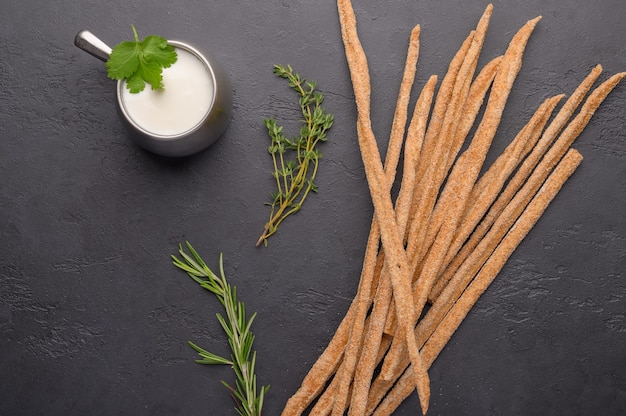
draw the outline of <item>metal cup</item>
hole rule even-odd
[[[152,132],[141,126],[130,116],[125,104],[123,91],[125,87],[125,81],[117,81],[117,107],[131,134],[131,138],[140,146],[147,150],[159,155],[171,157],[179,157],[192,155],[205,149],[218,140],[225,130],[229,123],[232,109],[232,89],[229,76],[216,61],[189,44],[168,39],[168,43],[176,48],[185,50],[200,60],[205,67],[213,83],[213,91],[208,110],[202,119],[194,126],[184,132],[168,135]],[[99,59],[104,61],[108,60],[112,49],[86,29],[77,34],[74,41],[75,45]]]

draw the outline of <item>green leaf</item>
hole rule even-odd
[[[276,232],[278,227],[286,217],[297,212],[311,190],[307,184],[309,180],[313,180],[317,172],[318,160],[321,154],[315,147],[321,143],[327,141],[326,131],[331,127],[334,118],[321,107],[324,97],[322,93],[316,90],[316,82],[308,81],[295,72],[290,65],[283,66],[276,64],[273,68],[273,73],[286,80],[288,84],[299,97],[297,102],[302,114],[301,124],[298,134],[290,141],[282,132],[283,128],[278,126],[273,118],[264,120],[269,136],[276,148],[269,147],[268,151],[271,155],[273,167],[272,177],[275,179],[278,198],[271,204],[267,204],[270,208],[270,218],[265,224],[263,231],[257,242],[257,247],[261,244],[267,245],[267,239]]]
[[[139,72],[135,72],[134,74],[126,79],[126,85],[128,90],[132,93],[139,93],[145,89],[145,81]]]
[[[117,80],[126,80],[127,87],[131,93],[137,93],[143,91],[147,82],[153,90],[158,90],[164,87],[162,80],[162,70],[171,66],[178,58],[174,47],[168,43],[167,39],[156,35],[150,35],[140,42],[134,26],[132,26],[136,41],[123,41],[114,47],[106,63],[107,71],[109,78]]]
[[[232,361],[207,351],[188,340],[188,343],[193,349],[197,351],[199,355],[204,358],[201,360],[195,360],[200,364],[206,364],[210,365],[214,364],[225,365],[233,365]]]
[[[136,42],[128,41],[124,41],[117,45],[112,51],[106,65],[108,72],[108,76],[113,79],[119,80],[127,78],[134,74],[139,67],[138,46]]]
[[[176,55],[175,48],[168,43],[167,39],[154,35],[149,35],[141,42],[141,46],[143,54],[143,58],[147,61],[156,63],[160,65],[164,68],[167,68],[176,62]]]
[[[232,366],[236,379],[233,385],[222,380],[223,385],[227,387],[235,400],[237,413],[246,416],[261,416],[264,398],[269,386],[264,386],[257,390],[256,376],[255,372],[256,354],[253,350],[254,337],[251,331],[251,327],[256,315],[246,316],[245,304],[241,301],[237,301],[237,289],[226,281],[223,258],[220,254],[219,267],[219,276],[210,270],[206,264],[192,246],[187,242],[188,254],[180,244],[179,253],[180,257],[172,256],[175,265],[185,271],[204,288],[214,293],[226,311],[225,315],[216,312],[217,318],[224,331],[231,349],[231,357],[228,359],[212,353],[189,341],[189,345],[199,354],[200,358],[195,361],[200,364],[224,364]],[[195,276],[205,276],[204,280]]]

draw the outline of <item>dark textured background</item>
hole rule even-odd
[[[235,415],[231,399],[218,380],[233,381],[230,368],[197,366],[188,339],[220,354],[229,351],[213,314],[221,309],[216,300],[171,265],[169,258],[181,241],[190,240],[214,268],[220,252],[224,254],[227,273],[251,311],[259,312],[255,326],[259,384],[271,384],[264,414],[277,416],[338,325],[355,293],[372,209],[355,136],[355,111],[334,2],[273,0],[257,1],[52,1],[4,2],[0,25],[0,415]],[[431,415],[626,415],[626,217],[626,86],[621,85],[611,94],[574,145],[586,158],[433,365]],[[153,33],[189,42],[210,51],[233,76],[234,112],[229,130],[217,144],[195,157],[173,162],[153,156],[132,144],[115,110],[115,84],[106,78],[104,64],[72,46],[73,36],[81,29],[89,29],[111,45],[130,37],[133,22],[142,36]],[[622,0],[497,2],[480,64],[503,52],[514,32],[530,17],[545,16],[534,33],[488,160],[494,159],[544,98],[560,93],[570,93],[596,63],[604,64],[603,79],[626,68],[626,8]],[[474,0],[368,2],[355,0],[361,39],[370,59],[373,87],[373,123],[381,149],[385,148],[410,29],[419,22],[422,26],[422,44],[415,92],[431,74],[443,75],[451,56],[477,21],[487,2]],[[272,187],[263,118],[273,115],[291,127],[298,123],[294,97],[283,81],[272,75],[273,63],[290,64],[309,79],[316,80],[326,96],[326,106],[336,117],[317,180],[321,193],[310,197],[301,213],[285,222],[267,248],[254,248],[267,214],[264,204]],[[415,393],[396,414],[417,414]]]

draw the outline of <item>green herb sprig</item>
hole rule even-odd
[[[135,26],[131,25],[135,40],[121,42],[113,48],[109,58],[106,63],[108,77],[117,80],[126,80],[126,86],[131,93],[138,93],[144,90],[146,83],[150,84],[153,90],[161,90],[164,86],[162,80],[162,70],[171,66],[177,59],[177,54],[174,47],[163,37],[154,35],[147,36],[142,42],[139,38]]]
[[[231,350],[231,355],[230,359],[219,356],[204,349],[189,341],[189,344],[202,358],[195,361],[201,364],[220,364],[231,365],[236,375],[236,382],[234,387],[223,380],[222,384],[230,390],[236,404],[236,410],[240,416],[260,416],[264,402],[264,398],[270,386],[262,386],[257,392],[257,381],[255,372],[256,358],[256,351],[252,351],[254,337],[251,331],[251,326],[255,318],[256,312],[247,319],[244,302],[237,301],[236,288],[227,283],[224,271],[222,254],[219,260],[219,276],[212,272],[188,241],[186,247],[190,254],[185,253],[183,246],[178,247],[181,259],[172,254],[173,264],[184,271],[202,287],[215,294],[226,311],[225,317],[218,313],[217,318],[226,334]]]
[[[326,131],[333,125],[333,115],[326,112],[322,106],[324,98],[322,93],[316,90],[316,83],[307,81],[298,74],[289,66],[275,65],[273,73],[287,80],[289,86],[299,95],[299,104],[303,118],[299,136],[289,140],[283,132],[283,127],[278,125],[273,117],[264,120],[271,142],[268,151],[272,157],[273,167],[273,176],[276,182],[277,190],[271,196],[272,202],[267,204],[271,207],[269,219],[256,245],[267,244],[267,239],[276,232],[279,225],[286,217],[299,211],[304,201],[310,192],[317,192],[317,188],[314,182],[316,176],[321,155],[317,147],[319,143],[327,141]]]

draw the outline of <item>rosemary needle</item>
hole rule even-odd
[[[236,382],[234,387],[224,381],[221,382],[230,390],[235,401],[238,414],[242,416],[261,416],[264,398],[270,386],[262,386],[257,392],[257,383],[255,371],[256,357],[256,351],[252,350],[254,338],[251,329],[256,313],[247,318],[244,303],[237,300],[235,287],[227,283],[224,271],[222,254],[219,260],[219,276],[211,271],[188,241],[186,247],[190,254],[186,253],[182,245],[178,248],[181,259],[172,254],[173,264],[184,271],[202,287],[215,294],[226,311],[226,316],[217,313],[217,318],[226,334],[231,348],[231,357],[228,359],[209,352],[190,341],[189,345],[202,357],[195,362],[202,364],[220,364],[231,365],[236,375]]]

